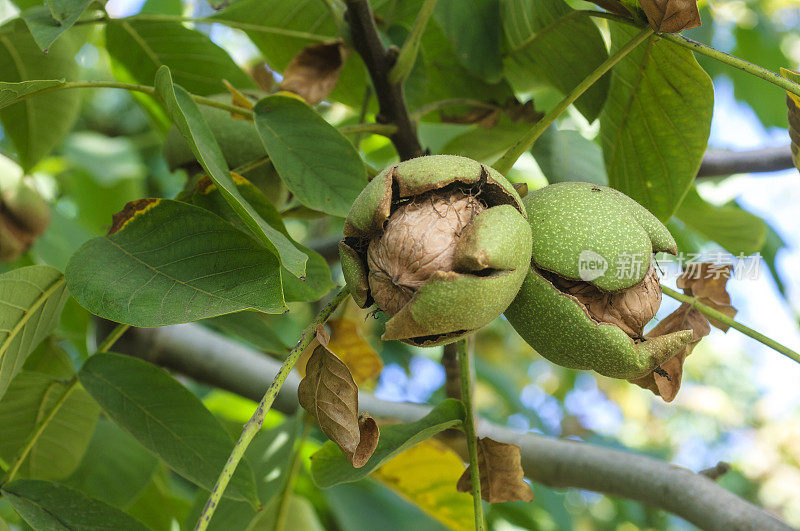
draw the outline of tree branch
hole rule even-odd
[[[481,436],[519,445],[522,450],[522,462],[527,478],[555,488],[574,487],[626,498],[671,512],[704,529],[715,530],[788,530],[792,529],[762,509],[736,496],[705,476],[652,458],[600,447],[587,443],[553,439],[529,433],[519,433],[482,420],[477,429]],[[138,356],[207,384],[224,389],[257,401],[280,367],[279,362],[195,324],[190,324],[151,329],[132,329],[120,339],[115,350]],[[419,419],[430,410],[430,406],[390,402],[378,399],[362,391],[359,395],[360,408],[368,411],[375,417],[409,422]],[[300,378],[292,372],[276,398],[274,408],[289,414],[297,409],[297,387]]]
[[[379,123],[389,123],[397,126],[397,131],[389,136],[402,161],[420,156],[424,153],[417,137],[415,124],[411,121],[403,95],[402,84],[389,82],[389,73],[397,58],[397,50],[393,48],[388,51],[383,45],[378,34],[372,11],[367,0],[348,0],[346,17],[350,27],[353,45],[363,60],[369,72],[379,105],[379,113],[376,119]]]
[[[785,146],[742,151],[722,150],[708,150],[704,156],[697,177],[702,178],[729,175],[739,173],[746,173],[769,172],[794,168],[791,149],[789,145]]]

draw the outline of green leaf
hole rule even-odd
[[[139,359],[117,354],[97,354],[87,361],[79,373],[79,380],[111,419],[183,477],[211,491],[233,447],[233,441],[219,422],[202,404],[200,400],[163,370]],[[253,473],[244,459],[237,469],[225,493],[226,497],[258,504]]]
[[[706,148],[710,129],[714,95],[711,80],[698,64],[690,50],[651,36],[619,62],[613,70],[611,86],[607,103],[600,119],[602,144],[610,185],[628,195],[647,208],[662,221],[667,221],[675,211],[694,180]],[[621,24],[612,24],[612,49],[617,50],[640,31]]]
[[[98,423],[83,459],[75,471],[66,479],[62,483],[115,507],[124,508],[139,496],[151,479],[158,464],[158,460],[132,437],[110,422],[104,420]]]
[[[4,108],[0,113],[0,122],[18,154],[20,163],[26,171],[30,170],[36,163],[51,152],[67,134],[78,115],[80,96],[77,90],[63,90],[30,98]],[[33,80],[74,79],[78,77],[78,67],[74,59],[74,44],[67,35],[53,46],[46,55],[40,50],[23,21],[15,20],[0,27],[0,82],[20,82]],[[43,83],[53,83],[53,81],[41,81],[24,89],[19,84],[15,90],[41,89]],[[8,85],[2,87],[7,90]]]
[[[227,164],[212,132],[190,95],[181,87],[173,84],[169,69],[163,66],[157,73],[155,83],[157,93],[165,105],[172,119],[209,177],[214,182],[229,204],[247,226],[269,250],[277,256],[283,266],[295,276],[300,277],[305,274],[306,255],[299,251],[288,237],[271,226],[260,217],[252,206],[241,196],[229,171]]]
[[[56,412],[34,443],[18,471],[21,476],[47,480],[62,479],[73,472],[86,452],[100,410],[90,396],[83,389],[50,375],[23,369],[12,382],[0,403],[0,423],[3,427],[3,436],[0,440],[0,456],[7,462],[12,462],[27,443],[40,422],[57,406]]]
[[[190,503],[182,489],[176,487],[172,474],[161,464],[157,469],[156,473],[138,498],[126,508],[126,512],[143,522],[146,526],[155,531],[171,531],[175,523],[183,520],[190,507]],[[192,529],[196,521],[193,521],[187,529]]]
[[[500,39],[501,27],[498,0],[438,0],[434,13],[435,19],[455,49],[456,56],[463,67],[473,75],[482,78],[491,83],[500,81],[502,73],[502,59],[500,53]]]
[[[691,187],[676,213],[676,215],[686,226],[702,236],[717,243],[733,255],[743,254],[748,255],[761,250],[767,238],[767,225],[761,218],[746,211],[734,203],[721,206],[712,205],[701,198],[695,187]]]
[[[119,510],[98,500],[89,498],[77,491],[59,484],[40,480],[16,480],[0,489],[11,505],[34,529],[66,529],[78,531],[87,531],[101,529],[117,529],[129,531],[148,530],[139,521]]]
[[[11,381],[21,369],[27,358],[40,342],[56,328],[60,314],[68,296],[63,275],[60,271],[49,266],[31,266],[10,271],[0,276],[0,398],[3,397]]]
[[[761,250],[761,254],[776,284],[778,289],[788,303],[787,291],[786,286],[777,267],[776,259],[778,252],[783,248],[787,248],[786,244],[776,230],[771,226],[767,224],[767,233],[765,242]]]
[[[735,26],[732,32],[737,44],[731,52],[734,56],[744,58],[765,68],[775,71],[787,65],[795,65],[796,60],[785,55],[781,44],[786,35],[776,29],[771,17],[754,12],[755,18],[749,27]],[[783,95],[780,88],[746,72],[733,68],[726,68],[723,74],[731,79],[735,98],[748,104],[765,127],[786,127],[786,112]]]
[[[28,96],[50,88],[57,87],[65,84],[65,80],[30,80],[32,81],[10,82],[0,82],[0,110]]]
[[[112,20],[106,24],[106,48],[113,59],[126,70],[132,81],[148,85],[152,83],[160,66],[168,66],[174,75],[175,81],[191,93],[202,95],[216,94],[226,91],[221,79],[226,79],[239,89],[254,88],[255,84],[236,64],[224,50],[212,42],[208,36],[176,22],[159,22],[138,20]]]
[[[255,108],[255,121],[257,130],[278,173],[298,200],[311,209],[342,217],[347,215],[351,205],[367,182],[364,166],[358,153],[347,139],[310,107],[295,97],[283,95],[273,95],[260,100]]]
[[[65,272],[70,290],[81,305],[91,312],[113,321],[138,326],[160,326],[187,322],[252,308],[267,313],[281,313],[285,311],[277,260],[254,239],[209,211],[177,201],[154,199],[144,199],[130,204],[116,219],[111,234],[88,241],[72,256]]]
[[[412,423],[391,425],[381,428],[380,440],[376,449],[369,461],[362,468],[354,468],[335,443],[328,441],[311,457],[311,474],[315,484],[323,488],[360,479],[366,476],[399,453],[430,437],[463,421],[465,413],[464,408],[460,401],[453,399],[446,399],[435,407],[424,417]]]
[[[86,8],[96,0],[65,0],[59,2],[59,18],[55,18],[51,9],[46,6],[42,5],[27,9],[20,15],[28,27],[36,43],[42,51],[46,52],[56,39],[73,26]]]
[[[516,92],[528,92],[543,80],[566,95],[609,57],[604,42],[599,30],[590,17],[577,15],[563,0],[501,0],[501,10],[504,30],[509,50],[504,59],[504,73]],[[597,118],[603,107],[609,88],[608,76],[604,76],[574,103],[576,107],[590,122]]]
[[[297,0],[290,2],[279,0],[238,0],[212,16],[213,19],[242,23],[254,26],[243,30],[263,54],[270,67],[278,71],[282,72],[297,52],[306,46],[335,38],[337,31],[335,21],[324,3],[314,0]]]
[[[253,464],[259,498],[264,509],[258,512],[243,502],[232,500],[221,500],[209,525],[209,531],[221,531],[241,529],[272,529],[272,526],[256,527],[250,523],[260,515],[270,511],[270,506],[284,490],[287,478],[287,474],[292,458],[299,430],[302,425],[302,415],[297,415],[274,428],[260,432],[255,437],[245,453],[246,459]],[[201,490],[196,495],[194,506],[185,520],[185,527],[189,528],[197,521],[208,498],[208,492]],[[306,529],[292,527],[287,524],[283,529]],[[276,511],[272,510],[273,519]]]
[[[487,128],[477,125],[447,142],[439,151],[444,154],[451,154],[465,156],[489,165],[493,164],[505,153],[509,146],[513,144],[530,128],[530,124],[513,122],[503,115],[498,124],[491,128]]]
[[[323,490],[322,494],[325,498],[341,531],[360,531],[366,529],[379,529],[383,531],[407,531],[413,529],[429,531],[443,531],[451,529],[430,517],[415,505],[388,488],[384,484],[370,478],[365,478],[360,481],[342,484]]]
[[[289,239],[296,248],[308,257],[305,278],[299,278],[289,275],[281,275],[284,292],[285,301],[315,301],[320,299],[335,286],[331,279],[330,270],[324,258],[318,253],[292,240],[279,213],[263,192],[250,182],[242,178],[235,178],[235,185],[240,195],[266,223]],[[217,186],[201,180],[191,196],[191,203],[211,211],[232,223],[242,230],[248,230],[244,223],[225,200]]]
[[[586,138],[577,131],[571,130],[560,130],[553,124],[539,138],[531,149],[531,153],[550,184],[569,181],[589,182],[601,185],[607,185],[608,181],[603,160],[602,149],[598,144]]]
[[[203,323],[215,329],[238,338],[248,343],[254,347],[262,351],[284,355],[288,354],[289,348],[268,323],[264,321],[260,313],[249,311],[244,311],[203,320]]]

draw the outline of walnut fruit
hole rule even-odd
[[[527,271],[532,243],[530,229],[521,199],[510,183],[496,171],[473,160],[459,156],[437,155],[416,158],[388,168],[373,179],[355,201],[345,223],[344,239],[339,245],[344,275],[355,301],[363,308],[374,304],[390,316],[383,338],[401,340],[414,345],[429,346],[451,342],[484,326],[500,315],[514,298]]]
[[[524,200],[532,230],[533,248],[530,267],[519,293],[504,314],[521,336],[544,357],[557,364],[576,369],[590,369],[610,377],[630,379],[646,375],[681,351],[693,337],[689,329],[644,339],[644,327],[655,315],[661,300],[661,289],[652,256],[655,252],[677,253],[675,241],[662,223],[634,200],[611,188],[587,183],[568,182],[551,185],[531,193]]]

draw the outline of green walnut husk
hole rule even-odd
[[[356,199],[345,222],[344,239],[340,244],[340,255],[344,277],[355,301],[362,309],[375,304],[392,318],[387,321],[383,340],[399,340],[418,346],[433,346],[452,342],[488,324],[502,313],[515,296],[527,272],[531,249],[531,234],[522,200],[511,184],[494,169],[468,158],[448,155],[436,155],[416,158],[387,168],[374,178]]]
[[[282,206],[288,198],[288,188],[283,184],[274,167],[268,160],[248,169],[243,166],[268,156],[252,121],[233,117],[229,111],[207,106],[200,106],[200,111],[208,124],[220,147],[230,169],[235,170],[261,190],[274,205]],[[192,173],[203,173],[202,169],[196,160],[190,148],[177,128],[173,126],[167,133],[164,146],[164,155],[171,170],[184,169]],[[226,103],[231,103],[231,94],[213,95],[209,98]]]
[[[531,193],[524,200],[532,230],[533,246],[531,265],[518,295],[506,311],[505,316],[525,341],[544,357],[555,363],[569,368],[593,370],[605,376],[627,379],[638,378],[650,373],[685,348],[692,338],[692,331],[681,331],[645,339],[642,329],[654,316],[660,304],[661,290],[652,257],[655,252],[677,253],[676,244],[669,232],[650,212],[630,198],[612,188],[586,183],[567,182],[551,185]]]

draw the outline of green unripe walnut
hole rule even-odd
[[[266,151],[252,121],[232,117],[230,112],[222,109],[201,105],[199,110],[208,124],[221,149],[230,169],[241,169],[240,174],[264,192],[268,199],[276,206],[281,206],[287,201],[288,190],[269,161],[260,164],[249,170],[240,167],[267,156]],[[173,126],[167,134],[164,146],[164,155],[171,170],[182,168],[192,172],[201,173],[202,171],[191,150],[179,131]],[[230,104],[230,94],[211,95],[211,99]]]
[[[507,180],[493,169],[468,158],[445,155],[435,155],[416,158],[387,168],[372,180],[354,202],[345,223],[343,240],[340,244],[340,254],[344,276],[356,303],[363,308],[375,304],[390,316],[382,339],[400,340],[419,347],[449,343],[486,325],[500,315],[514,298],[527,272],[531,248],[531,233],[521,198]]]
[[[557,183],[531,193],[524,200],[532,230],[533,247],[530,267],[519,293],[504,314],[521,336],[545,358],[564,367],[593,370],[608,377],[631,379],[646,375],[681,351],[693,337],[689,330],[644,339],[643,332],[644,325],[653,318],[660,304],[661,290],[651,256],[656,252],[677,253],[676,244],[669,232],[650,212],[630,198],[612,188],[586,183]]]

